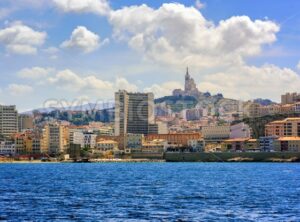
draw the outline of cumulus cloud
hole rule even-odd
[[[157,62],[180,66],[191,64],[200,67],[230,66],[236,64],[242,64],[245,58],[259,54],[263,45],[273,43],[276,39],[276,34],[279,30],[279,26],[272,21],[252,20],[246,16],[235,16],[215,24],[205,19],[201,13],[194,7],[187,7],[181,4],[173,3],[168,4],[164,4],[156,10],[146,5],[125,7],[110,13],[109,20],[112,25],[115,38],[122,41],[127,41],[129,46],[146,56],[148,58]]]
[[[107,43],[108,39],[103,40],[105,41],[100,42],[100,37],[96,34],[88,30],[86,27],[82,26],[78,26],[75,30],[74,29],[69,40],[65,41],[61,44],[61,47],[64,48],[80,51],[84,53],[89,53],[96,50],[96,49],[102,45]]]
[[[154,84],[151,86],[144,89],[145,92],[153,92],[156,98],[171,95],[172,93],[172,92],[174,89],[183,88],[183,85],[181,83],[173,81],[169,81],[171,82],[167,82],[160,84]]]
[[[89,93],[95,95],[99,95],[103,96],[104,95],[109,96],[107,95],[113,96],[114,92],[120,89],[123,89],[128,91],[133,92],[137,91],[138,87],[134,84],[130,83],[124,78],[117,77],[114,81],[105,81],[101,79],[94,75],[83,76],[80,74],[74,72],[71,70],[67,69],[57,72],[54,76],[47,78],[47,82],[53,85],[62,90],[66,90],[70,92]]]
[[[94,76],[81,77],[81,76],[68,69],[61,71],[56,74],[55,77],[51,77],[48,79],[49,83],[55,84],[57,86],[61,88],[65,88],[65,89],[73,91],[82,90],[109,90],[113,87],[111,83],[107,81],[103,81]]]
[[[200,90],[224,93],[228,97],[240,99],[249,99],[259,97],[267,97],[278,101],[280,94],[286,91],[296,91],[300,86],[299,75],[294,71],[290,69],[267,64],[261,67],[249,66],[246,62],[248,58],[260,55],[265,45],[270,45],[276,41],[276,35],[280,29],[279,25],[269,19],[261,20],[253,20],[246,16],[234,16],[216,23],[207,20],[198,9],[204,6],[201,1],[195,1],[195,7],[188,7],[176,3],[164,4],[155,9],[143,4],[126,7],[110,12],[109,21],[113,28],[113,35],[116,40],[127,42],[129,47],[135,50],[146,58],[157,63],[162,63],[174,67],[192,66],[197,71],[195,75],[196,79],[201,80]],[[174,86],[167,84],[155,84],[145,89],[147,91],[153,91],[158,96],[169,95],[174,88],[180,88],[177,82]]]
[[[114,86],[115,90],[115,91],[120,90],[125,90],[131,92],[136,92],[138,91],[138,87],[134,84],[127,82],[129,81],[124,78],[118,77],[116,78],[115,87]]]
[[[34,54],[37,52],[37,48],[42,45],[43,45],[47,35],[45,32],[42,32],[36,31],[20,22],[14,22],[16,23],[11,23],[9,26],[2,29],[0,29],[0,44],[3,44],[8,52],[10,53],[17,54]]]
[[[47,77],[50,73],[54,71],[54,69],[52,68],[34,67],[30,68],[25,68],[21,70],[17,73],[20,78],[33,79],[39,79]]]
[[[33,88],[32,87],[28,85],[18,84],[10,84],[7,89],[9,93],[10,94],[14,96],[24,96],[33,92]]]
[[[53,2],[56,6],[59,9],[64,12],[84,13],[93,13],[101,15],[105,15],[109,14],[110,10],[110,8],[109,4],[107,0],[53,0]]]
[[[273,99],[275,101],[280,101],[280,95],[288,91],[297,91],[300,87],[300,76],[294,71],[288,68],[281,68],[274,65],[267,64],[261,67],[249,66],[236,66],[224,71],[213,74],[206,75],[203,80],[199,85],[199,89],[203,91],[210,91],[214,93],[222,92],[226,97],[238,99],[251,99],[260,97]]]
[[[72,0],[52,0],[59,9],[65,12],[86,13],[93,13],[101,15],[106,15],[113,30],[113,37],[119,41],[126,42],[131,49],[135,50],[146,58],[157,63],[167,64],[171,67],[179,67],[192,66],[196,71],[195,76],[197,80],[202,80],[199,86],[201,91],[211,91],[215,93],[221,92],[228,97],[248,99],[258,97],[268,97],[277,101],[280,94],[286,91],[296,91],[299,87],[299,75],[293,70],[272,65],[266,65],[259,67],[246,65],[247,58],[260,55],[263,47],[276,41],[276,35],[280,29],[279,25],[269,19],[261,20],[253,20],[246,16],[234,16],[216,23],[206,19],[198,9],[203,7],[202,1],[195,1],[194,7],[187,7],[181,4],[174,3],[164,4],[157,8],[153,8],[143,4],[126,7],[116,10],[111,10],[107,1],[101,0],[88,0],[84,1]],[[104,81],[93,75],[83,76],[70,70],[63,70],[50,77],[46,81],[59,89],[77,92],[94,92],[101,94],[106,91],[112,97],[114,90],[125,89],[129,91],[137,91],[138,87],[124,78],[118,78],[114,81]],[[69,39],[62,43],[60,47],[80,51],[84,53],[91,53],[109,40],[101,41],[100,37],[83,26],[79,26],[72,33]],[[20,52],[35,53],[38,47],[43,44],[46,34],[37,45],[31,35],[26,41],[15,40],[11,37],[20,32],[12,32],[8,36],[7,31],[13,24],[4,29],[0,30],[0,43],[4,44],[8,52]],[[173,89],[183,87],[179,82],[167,82],[146,87],[145,91],[153,91],[156,97],[170,95]],[[56,49],[49,49],[49,54],[55,54]],[[28,33],[37,32],[26,26],[30,30]],[[300,64],[296,67],[300,69]]]

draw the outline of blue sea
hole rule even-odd
[[[0,220],[7,221],[300,221],[300,164],[268,163],[131,163],[59,164],[0,164]]]

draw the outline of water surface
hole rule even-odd
[[[0,164],[0,219],[12,221],[28,220],[35,221],[59,221],[63,220],[96,221],[211,221],[219,220],[224,221],[300,221],[300,164],[252,163],[102,163],[100,164]]]

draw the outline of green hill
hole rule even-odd
[[[179,112],[184,109],[188,109],[193,108],[197,105],[198,102],[196,98],[192,96],[164,96],[166,97],[159,98],[154,100],[155,104],[164,103],[165,103],[170,106],[173,112]]]
[[[245,118],[241,121],[237,121],[232,123],[233,124],[240,122],[244,122],[250,126],[252,128],[253,132],[253,136],[254,138],[258,138],[265,135],[265,125],[269,123],[270,122],[278,120],[282,120],[289,117],[300,117],[300,114],[295,113],[293,114],[283,114],[271,115],[255,118]]]

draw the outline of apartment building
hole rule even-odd
[[[265,136],[269,136],[288,137],[296,137],[300,136],[300,118],[286,118],[286,119],[278,121],[274,121],[269,123],[265,125]]]
[[[261,106],[260,104],[249,101],[243,104],[243,109],[244,117],[253,118],[259,117],[260,115],[260,110]]]
[[[287,93],[283,95],[281,95],[281,103],[282,105],[291,104],[298,102],[300,102],[300,94],[299,94],[295,92],[291,93]]]
[[[21,132],[24,130],[33,129],[34,127],[34,120],[33,116],[29,115],[22,114],[18,116],[18,131]]]
[[[115,93],[115,136],[124,135],[130,133],[142,134],[146,135],[150,133],[154,133],[155,128],[157,132],[157,127],[155,127],[154,118],[154,97],[153,93],[129,93],[124,90],[120,90],[119,92]]]
[[[13,140],[7,140],[3,141],[0,141],[0,155],[15,155],[16,151],[15,146],[15,144]]]
[[[263,136],[265,137],[260,137],[259,139],[260,149],[265,152],[270,152],[274,151],[274,143],[276,139],[277,141],[278,137],[279,136]]]
[[[102,140],[98,142],[97,141],[95,152],[106,153],[104,152],[114,151],[114,152],[118,151],[118,143],[116,141],[110,140]]]
[[[65,152],[68,149],[69,145],[69,128],[66,126],[62,125],[58,123],[47,123],[44,128],[43,135],[45,146],[45,148],[49,154],[57,154]]]
[[[281,137],[274,141],[274,147],[275,151],[282,152],[300,152],[300,137]]]
[[[8,137],[18,132],[18,113],[15,106],[8,106],[0,105],[0,135],[2,135]]]
[[[13,141],[14,141],[16,152],[18,154],[38,154],[42,153],[42,143],[43,138],[41,136],[38,132],[30,131],[25,131],[21,133],[17,133],[12,136]]]
[[[231,139],[236,138],[251,138],[252,134],[252,130],[249,126],[249,125],[242,122],[243,123],[239,123],[231,126],[230,129],[230,137]]]
[[[201,131],[203,136],[206,142],[207,141],[212,142],[216,142],[221,141],[225,139],[229,139],[230,135],[230,125],[223,125],[221,126],[206,126],[202,127],[202,131]]]

